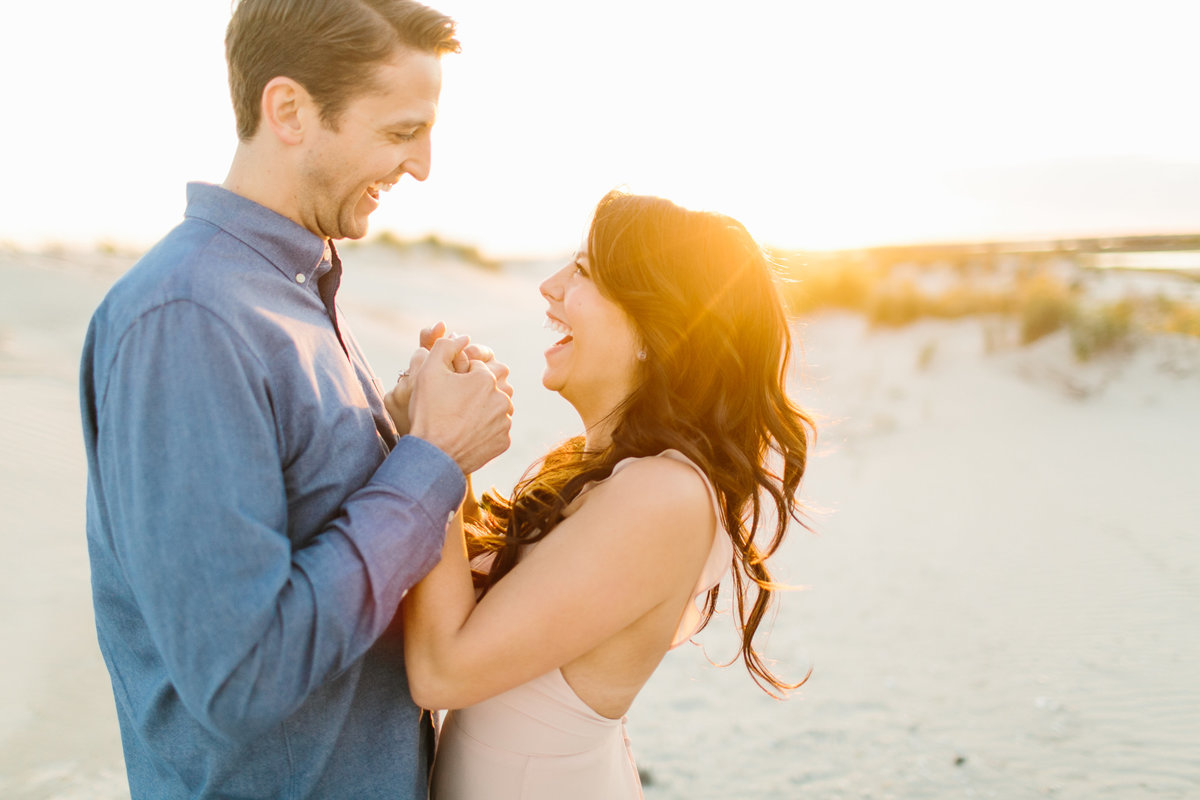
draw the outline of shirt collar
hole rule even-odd
[[[188,184],[186,217],[202,220],[214,225],[258,252],[292,281],[316,287],[313,278],[318,278],[330,269],[331,243],[289,219],[257,203],[216,185],[195,182]]]

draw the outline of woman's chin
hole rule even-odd
[[[543,375],[542,380],[542,384],[544,388],[557,394],[573,406],[575,405],[570,396],[564,382],[560,380],[548,369]]]

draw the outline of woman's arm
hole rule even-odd
[[[692,468],[668,458],[646,458],[635,462],[589,492],[585,501],[476,604],[459,515],[449,524],[441,562],[404,597],[403,612],[406,668],[414,701],[427,708],[458,708],[484,700],[557,668],[586,653],[665,603],[680,603],[693,586],[711,547],[715,516],[705,483]]]

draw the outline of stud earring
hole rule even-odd
[[[636,355],[637,360],[643,362],[647,360],[647,354],[645,350],[639,350]]]

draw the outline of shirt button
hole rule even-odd
[[[296,283],[302,284],[306,282],[306,277],[303,273],[298,273],[295,277]]]

